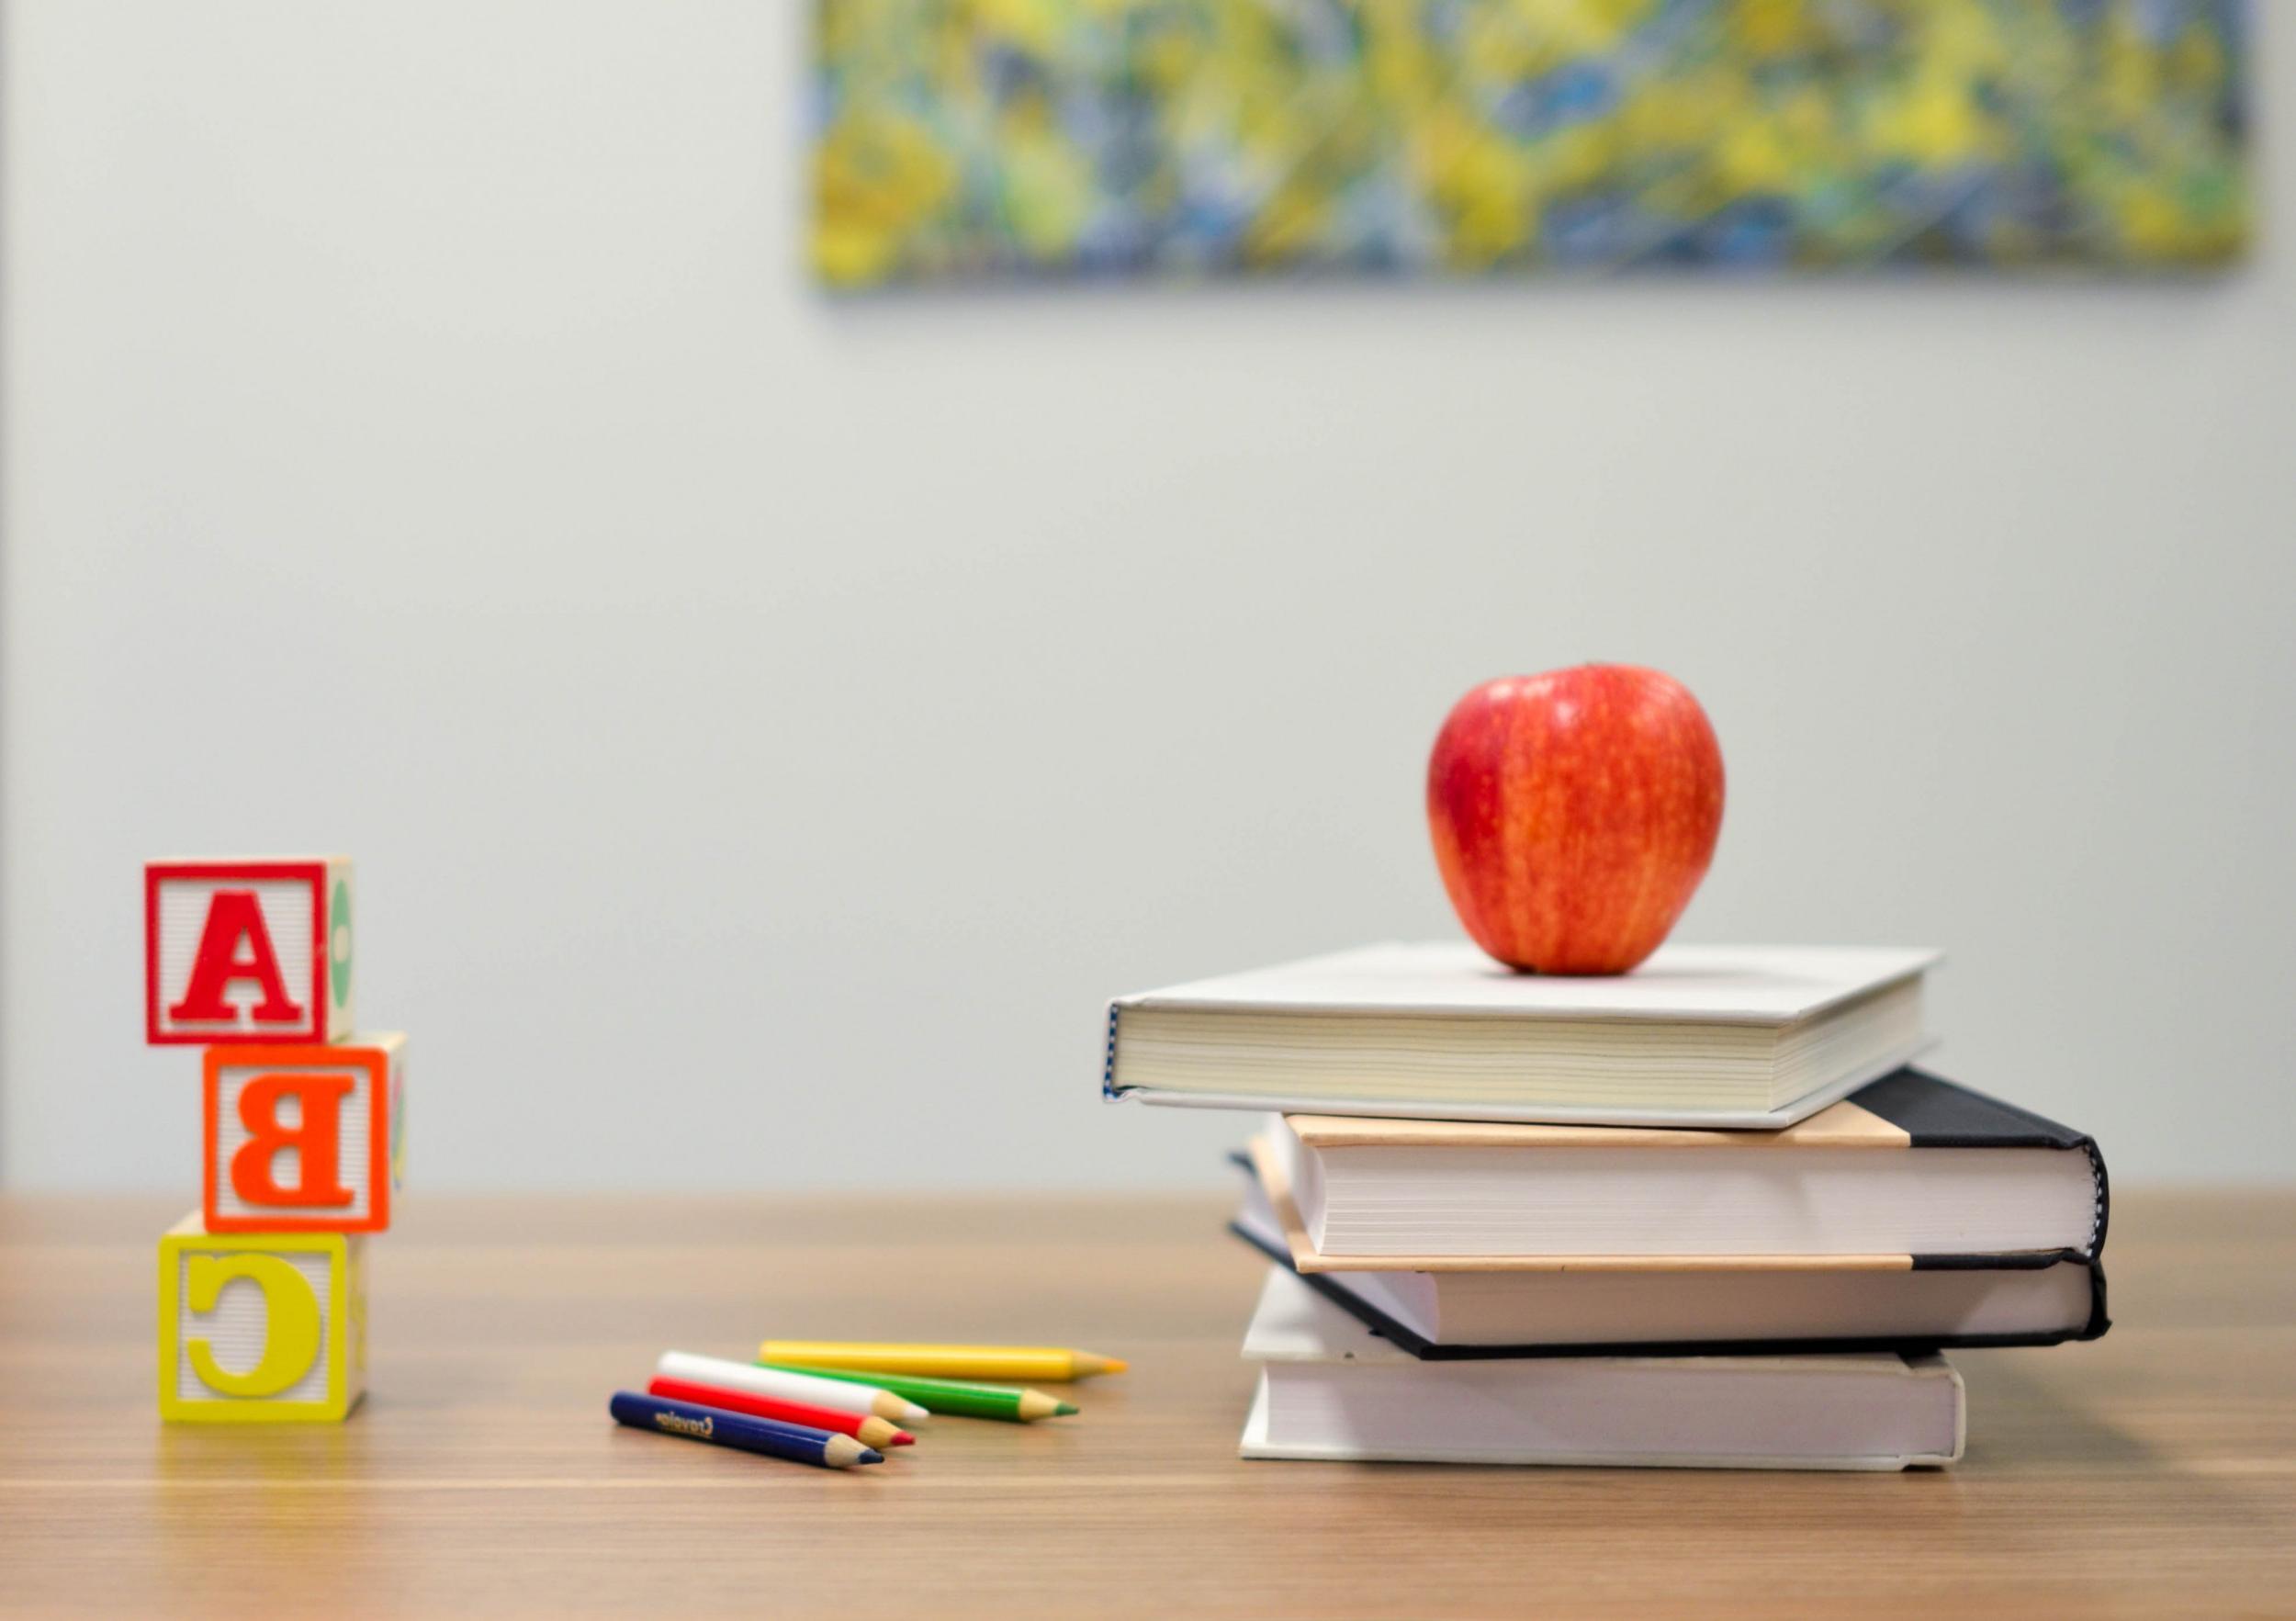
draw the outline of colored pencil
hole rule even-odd
[[[610,1400],[610,1413],[616,1422],[626,1426],[834,1469],[884,1462],[883,1453],[864,1446],[853,1436],[630,1391],[617,1391]]]
[[[759,1348],[759,1360],[771,1365],[831,1368],[859,1371],[969,1380],[1067,1382],[1127,1370],[1126,1361],[1092,1353],[1055,1347],[926,1344],[821,1342],[767,1339]]]
[[[1077,1413],[1079,1408],[1038,1391],[1018,1388],[917,1377],[859,1372],[810,1366],[780,1369],[814,1378],[866,1384],[889,1390],[920,1403],[935,1413],[1029,1424],[1051,1416]]]
[[[737,1390],[759,1395],[861,1413],[871,1413],[910,1428],[930,1417],[927,1409],[863,1380],[834,1380],[672,1350],[659,1356],[655,1373],[659,1377]]]
[[[914,1444],[914,1436],[880,1417],[756,1395],[728,1388],[657,1377],[647,1385],[647,1394],[850,1435],[865,1446],[881,1449]]]

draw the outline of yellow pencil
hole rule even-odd
[[[1065,1348],[958,1345],[819,1342],[766,1340],[757,1353],[761,1362],[832,1368],[860,1371],[953,1379],[1063,1382],[1127,1370],[1123,1360]]]

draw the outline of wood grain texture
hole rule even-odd
[[[2296,1196],[2129,1194],[2117,1199],[2110,1255],[2117,1329],[2095,1345],[1955,1355],[1970,1386],[1970,1450],[1954,1471],[1875,1477],[1241,1463],[1233,1453],[1253,1377],[1235,1354],[1263,1264],[1221,1232],[1221,1200],[410,1200],[400,1226],[371,1246],[372,1372],[367,1403],[343,1426],[163,1428],[153,1413],[150,1280],[156,1239],[181,1202],[0,1198],[0,1611],[155,1615],[740,1613],[1373,1615],[1441,1613],[2296,1614]],[[613,1388],[642,1388],[656,1353],[671,1344],[731,1355],[775,1334],[1084,1344],[1132,1359],[1132,1373],[1078,1388],[1084,1416],[1029,1427],[944,1419],[883,1468],[834,1474],[620,1430],[604,1413]]]

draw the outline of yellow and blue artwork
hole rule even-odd
[[[2243,0],[816,0],[812,256],[820,278],[838,287],[991,276],[1626,270],[1645,266],[1814,269],[1930,265],[2178,269],[2213,266],[2238,254],[2251,231],[2245,65],[2251,24]]]

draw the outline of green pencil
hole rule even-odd
[[[1035,1390],[1015,1387],[833,1368],[777,1362],[761,1362],[758,1365],[870,1386],[893,1392],[936,1413],[1022,1423],[1079,1413],[1079,1408]]]

